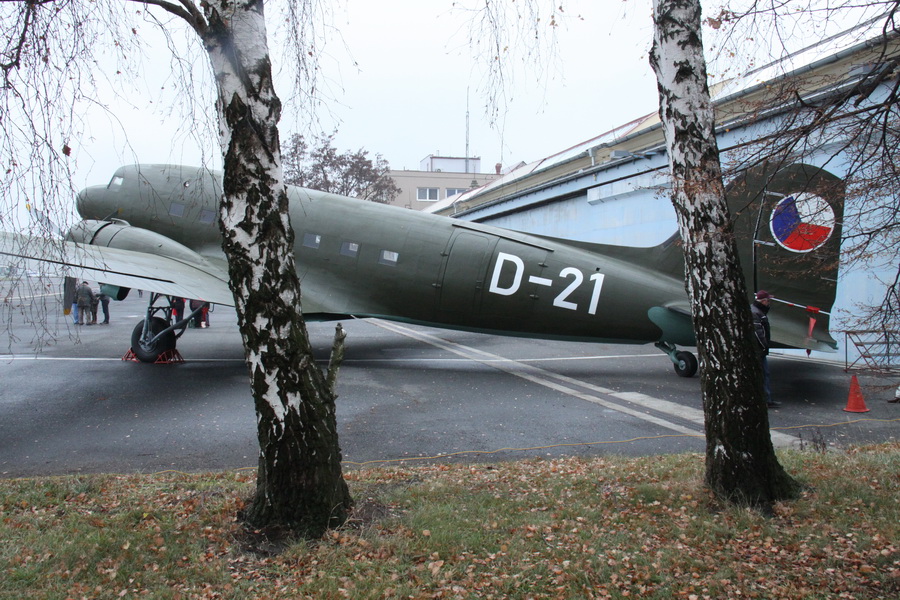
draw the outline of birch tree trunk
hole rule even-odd
[[[209,0],[203,3],[203,20],[194,12],[192,24],[201,36],[216,74],[221,145],[224,157],[224,192],[220,206],[220,221],[229,268],[230,281],[249,370],[257,418],[260,449],[256,495],[244,515],[246,522],[255,527],[280,526],[307,537],[317,537],[346,520],[352,501],[341,471],[341,457],[336,426],[334,394],[314,360],[300,306],[300,286],[294,265],[293,234],[288,214],[288,198],[283,180],[278,128],[281,106],[273,87],[262,0],[233,3],[228,0]]]
[[[352,504],[341,470],[333,385],[337,367],[333,360],[328,380],[315,364],[300,307],[300,287],[294,264],[293,242],[277,127],[282,107],[273,86],[262,0],[202,0],[130,0],[138,8],[161,9],[186,21],[198,35],[208,55],[217,86],[217,112],[225,175],[219,215],[230,279],[255,402],[260,450],[256,496],[244,515],[256,527],[279,526],[301,535],[316,537],[345,521]],[[116,40],[112,56],[127,63],[128,57],[143,55],[139,28],[152,21],[164,29],[168,23],[141,15],[140,25],[120,16],[118,1],[40,2],[25,0],[9,3],[2,25],[8,42],[0,52],[4,94],[0,94],[0,125],[4,125],[0,148],[17,150],[25,140],[30,151],[11,157],[0,195],[22,201],[69,170],[70,141],[85,125],[76,108],[97,91],[98,47],[105,40]],[[315,56],[301,30],[311,22],[315,0],[285,0],[285,20],[291,29],[295,70],[312,78],[309,55]],[[27,194],[24,179],[40,183]],[[10,127],[10,119],[26,118]],[[49,146],[63,144],[61,152]]]
[[[691,305],[701,365],[701,384],[706,430],[706,483],[718,497],[734,502],[758,506],[795,496],[799,486],[779,465],[770,438],[767,410],[763,392],[761,365],[752,343],[749,298],[743,279],[725,196],[708,86],[701,34],[701,9],[699,0],[653,0],[655,34],[650,60],[657,77],[661,116],[674,184],[672,199],[684,248],[686,285]]]

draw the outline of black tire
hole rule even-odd
[[[151,344],[143,343],[142,338],[144,320],[137,324],[132,333],[131,344],[132,351],[137,358],[142,362],[149,363],[153,363],[165,352],[174,349],[176,345],[176,336],[174,331],[170,331]],[[157,317],[152,317],[150,324],[150,338],[154,337],[160,332],[168,327],[167,323],[164,319]]]
[[[698,369],[698,362],[695,356],[690,352],[684,351],[680,351],[675,354],[677,360],[674,364],[674,368],[677,375],[681,377],[689,378],[694,376]]]

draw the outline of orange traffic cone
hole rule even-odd
[[[853,412],[858,413],[869,412],[870,409],[866,407],[858,381],[857,376],[853,374],[851,381],[850,389],[847,406],[843,410],[847,412]]]

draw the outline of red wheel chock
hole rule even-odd
[[[166,351],[159,355],[159,356],[153,364],[172,364],[183,363],[185,362],[183,358],[180,354],[177,349],[172,349]],[[135,355],[132,349],[130,348],[122,358],[123,361],[142,362]]]

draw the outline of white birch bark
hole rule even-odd
[[[686,285],[691,304],[701,366],[701,378],[706,430],[706,482],[718,496],[730,500],[760,505],[795,494],[797,486],[778,464],[768,431],[768,417],[762,390],[762,371],[750,337],[749,297],[743,280],[726,201],[715,135],[714,115],[707,86],[706,67],[700,30],[701,9],[699,0],[653,0],[655,30],[651,63],[657,75],[661,119],[663,124],[673,182],[673,203],[684,248]]]
[[[286,189],[283,182],[278,126],[282,106],[273,87],[263,0],[203,0],[130,0],[124,6],[149,11],[163,10],[186,21],[201,39],[215,76],[220,139],[224,160],[224,182],[219,214],[231,286],[244,345],[258,421],[259,467],[256,498],[246,512],[246,520],[256,527],[279,526],[312,538],[345,521],[352,502],[342,475],[334,406],[334,367],[328,381],[314,361],[300,307],[300,287],[294,264],[293,241]],[[97,30],[109,30],[124,60],[140,33],[136,27],[122,27],[116,17],[124,4],[99,0],[95,2],[10,2],[12,16],[1,23],[8,40],[0,52],[0,72],[13,94],[4,95],[0,115],[20,114],[33,99],[45,105],[37,108],[49,133],[35,128],[30,136],[24,127],[22,137],[35,139],[34,148],[60,143],[62,156],[69,157],[71,140],[56,139],[56,126],[72,119],[46,117],[75,114],[51,107],[72,101],[66,90],[76,91],[74,101],[84,98],[81,83],[93,83],[94,53]],[[316,0],[285,0],[285,21],[291,25],[294,52],[300,46],[313,53],[302,33],[310,23]],[[310,76],[307,85],[313,87],[310,65],[316,62],[299,55],[295,72]],[[58,177],[56,168],[40,170],[41,177]],[[6,182],[21,175],[10,168]],[[31,80],[22,90],[11,84]]]
[[[278,128],[281,106],[273,86],[262,0],[235,4],[226,0],[213,0],[204,4],[205,27],[200,31],[216,77],[218,92],[217,107],[225,171],[220,216],[230,277],[257,412],[260,453],[256,499],[246,512],[247,521],[256,526],[282,525],[314,538],[345,521],[352,503],[341,470],[333,390],[314,361],[301,311],[300,287],[294,264],[293,233],[289,219],[287,193],[283,179]]]

